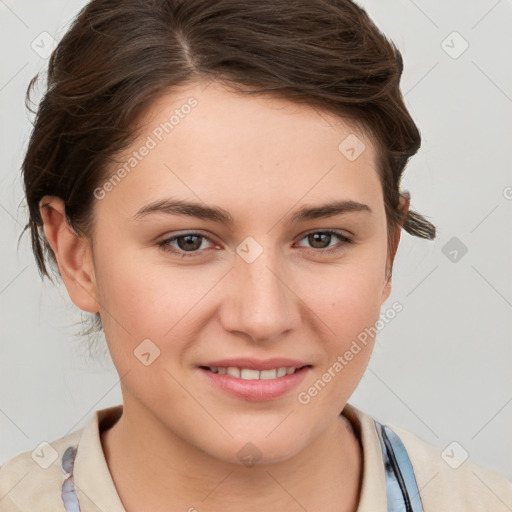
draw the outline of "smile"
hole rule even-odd
[[[282,367],[264,370],[258,370],[245,368],[231,367],[204,367],[213,373],[216,373],[230,376],[246,380],[266,380],[280,378],[294,373],[299,368],[291,367]]]

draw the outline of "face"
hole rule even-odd
[[[185,442],[224,461],[240,463],[240,449],[250,442],[259,450],[262,462],[286,460],[310,444],[335,421],[363,375],[375,341],[369,337],[357,353],[352,347],[359,334],[375,324],[390,288],[386,281],[387,243],[386,216],[374,149],[369,140],[337,117],[276,98],[238,95],[214,83],[194,85],[160,98],[144,116],[139,137],[110,170],[118,176],[96,188],[92,253],[95,292],[111,356],[121,377],[125,414],[137,422],[137,414],[151,419]],[[267,372],[268,380],[248,380],[202,368],[216,363],[249,369],[307,366],[285,377]],[[356,158],[343,142],[348,136],[355,148]],[[237,364],[224,360],[243,357]],[[290,361],[269,361],[279,357]]]

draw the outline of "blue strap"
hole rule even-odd
[[[77,446],[70,446],[65,451],[62,458],[62,467],[65,473],[69,475],[63,482],[62,486],[61,495],[66,512],[80,512],[80,507],[75,490],[73,475],[73,470],[74,462],[77,450]]]
[[[424,512],[412,465],[409,458],[406,450],[402,442],[395,432],[388,427],[374,420],[379,437],[385,467],[387,500],[388,512]]]

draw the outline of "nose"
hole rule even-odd
[[[280,260],[268,250],[264,250],[262,254],[254,261],[249,263],[237,255],[235,260],[234,267],[228,275],[222,305],[220,309],[221,321],[226,330],[233,333],[244,334],[253,341],[258,342],[274,341],[297,328],[301,320],[301,301],[294,289],[293,280],[285,263]]]

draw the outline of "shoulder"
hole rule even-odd
[[[442,449],[423,440],[411,432],[394,425],[388,425],[400,438],[409,456],[416,478],[422,501],[426,510],[437,510],[449,506],[458,510],[473,511],[485,511],[504,512],[512,510],[512,483],[503,476],[491,470],[480,467],[466,459],[467,455],[459,445],[450,446],[446,449]]]
[[[61,493],[62,484],[67,475],[62,467],[62,458],[67,448],[78,445],[83,429],[79,429],[54,441],[41,443],[35,449],[18,454],[0,466],[0,511],[5,512],[30,511],[35,510],[56,510],[62,508]]]

